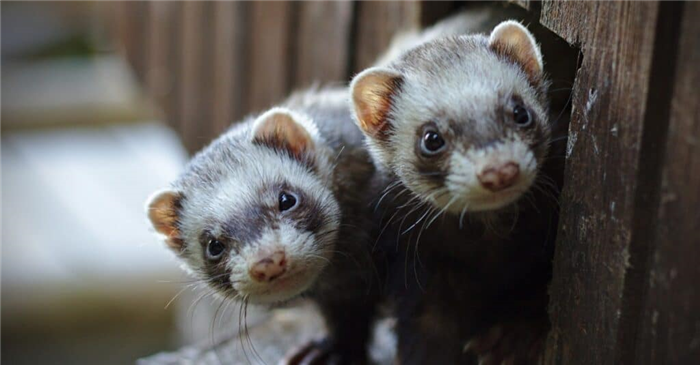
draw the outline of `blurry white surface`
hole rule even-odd
[[[177,176],[187,157],[176,136],[165,126],[155,123],[142,123],[98,128],[89,128],[4,132],[2,138],[2,208],[3,224],[2,281],[4,294],[10,294],[13,288],[26,290],[33,286],[93,285],[102,283],[109,289],[116,289],[120,284],[137,280],[152,281],[180,278],[175,260],[150,231],[144,213],[144,202],[150,193],[165,186]]]
[[[116,55],[111,54],[91,57],[69,57],[45,60],[29,61],[4,61],[2,67],[2,109],[4,126],[75,124],[90,125],[107,121],[121,122],[138,119],[153,114],[147,99],[140,89],[134,74],[125,61]]]

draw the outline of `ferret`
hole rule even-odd
[[[517,21],[504,21],[496,26],[489,35],[473,34],[436,39],[408,50],[392,62],[360,72],[351,82],[352,111],[378,169],[390,188],[381,196],[383,227],[379,242],[389,250],[394,247],[388,285],[396,303],[399,364],[453,364],[470,363],[476,354],[481,364],[500,363],[503,359],[517,363],[531,363],[535,361],[548,328],[546,287],[551,275],[552,244],[556,231],[557,212],[542,184],[549,184],[546,165],[551,135],[547,94],[548,83],[539,46],[530,32]]]
[[[376,265],[370,255],[372,228],[370,209],[366,199],[373,195],[368,191],[375,169],[363,144],[363,136],[353,123],[347,105],[349,98],[346,88],[327,88],[303,91],[293,95],[284,103],[256,117],[249,117],[222,135],[194,157],[171,187],[155,193],[147,202],[147,215],[154,229],[183,262],[185,269],[206,283],[222,296],[249,303],[276,305],[300,296],[311,297],[318,305],[327,325],[328,336],[325,340],[312,343],[286,362],[297,363],[310,356],[343,364],[361,364],[366,362],[366,349],[378,294]]]

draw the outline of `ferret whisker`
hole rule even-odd
[[[404,233],[409,231],[423,220],[423,224],[420,229],[415,242],[414,251],[413,269],[415,278],[420,290],[424,292],[425,291],[420,282],[417,271],[416,262],[420,262],[420,256],[418,253],[418,247],[422,234],[426,227],[427,220],[424,219],[431,214],[436,210],[431,204],[424,214],[408,229]],[[436,188],[432,193],[428,194],[426,201],[434,200],[438,198],[435,195],[441,196],[441,194],[448,193],[450,189],[444,188]],[[408,254],[410,247],[410,236],[408,240],[409,246],[407,249],[406,254],[405,266],[407,266],[408,258]],[[406,273],[403,277],[407,277]],[[412,232],[411,236],[414,234]],[[404,284],[407,286],[407,283]],[[422,261],[421,264],[422,267]]]
[[[342,153],[343,153],[345,149],[345,145],[343,145],[340,149],[340,150],[336,156],[333,163],[334,167],[336,166]]]
[[[427,209],[424,214],[415,222],[412,225],[402,232],[401,233],[402,236],[411,230],[423,220],[428,214],[431,210],[432,209]]]
[[[210,325],[210,337],[212,345],[212,349],[220,364],[224,364],[223,363],[220,356],[218,352],[217,344],[215,336],[215,331],[216,323],[218,316],[219,312],[221,308],[225,302],[225,298],[221,298],[220,304],[218,305],[216,310],[212,319],[212,323]]]
[[[191,324],[193,323],[194,317],[196,310],[197,305],[205,298],[208,297],[212,296],[216,293],[212,290],[208,290],[208,291],[204,293],[200,296],[191,304],[190,305],[187,312],[187,316],[189,316]],[[203,287],[206,288],[208,287]]]
[[[256,357],[264,364],[266,365],[266,363],[259,353],[256,349],[250,336],[249,330],[247,324],[247,311],[249,303],[248,298],[246,298],[245,302],[244,317],[244,321],[245,329],[247,336],[251,349]]]
[[[465,204],[460,214],[459,221],[459,229],[462,230],[463,228],[463,221],[464,217],[467,212],[469,206],[467,205],[469,204]]]
[[[247,362],[250,364],[251,362],[245,347],[245,345],[243,337],[243,307],[246,297],[244,295],[239,305],[238,324],[238,337],[241,348],[242,351],[245,357]]]
[[[375,205],[374,210],[376,212],[381,203],[385,197],[395,189],[400,187],[400,181],[398,181],[389,186],[392,188],[387,188]]]
[[[377,236],[375,240],[375,242],[372,248],[373,253],[376,248],[376,246],[384,233],[391,223],[395,217],[399,214],[401,209],[397,208],[398,209],[395,209],[394,213],[384,225]],[[406,189],[404,189],[404,191],[409,191]]]
[[[391,203],[392,203],[402,195],[407,192],[410,192],[410,190],[405,187],[406,186],[401,185],[402,189],[402,191],[397,194],[392,198]]]
[[[403,225],[408,217],[414,212],[415,212],[428,205],[427,201],[421,201],[416,204],[412,209],[405,214],[399,225],[399,229],[397,230],[401,233],[397,236],[397,245],[401,235],[402,235],[409,231],[410,229],[404,232],[402,229]],[[415,222],[412,227],[415,226]]]
[[[186,290],[192,287],[190,286],[192,285],[189,285],[185,286],[174,295],[167,303],[164,308],[164,310],[167,310],[172,303]]]
[[[557,137],[550,140],[549,143],[551,145],[563,140],[566,140],[568,137],[568,135],[562,135],[564,136]]]
[[[190,284],[205,283],[209,280],[206,278],[199,278],[195,279],[186,281],[169,281],[161,280],[157,281],[157,283],[176,284]]]
[[[454,196],[443,209],[439,210],[435,216],[430,220],[426,228],[430,226],[439,216],[445,214],[451,205],[456,201],[458,197],[456,196]]]
[[[322,256],[313,254],[309,254],[308,253],[309,257],[318,259],[326,262],[329,266],[333,264],[332,263],[331,260]]]
[[[416,263],[417,261],[423,268],[424,266],[420,258],[419,249],[419,245],[422,234],[427,226],[426,225],[427,219],[421,227],[418,234],[415,245],[414,252],[414,260],[413,264],[414,274],[415,278],[420,290],[425,293],[425,289],[422,286],[417,270]],[[432,208],[427,211],[431,212],[436,209]]]
[[[422,176],[445,176],[449,175],[445,172],[441,171],[437,171],[433,172],[418,172],[417,175]]]
[[[573,97],[573,93],[570,93],[570,94],[564,106],[557,117],[554,122],[551,123],[552,128],[553,127],[557,125],[561,119],[568,107],[571,102]]]

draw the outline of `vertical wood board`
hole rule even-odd
[[[290,44],[293,31],[292,27],[295,3],[283,1],[251,2],[251,12],[250,45],[247,50],[250,64],[248,89],[249,97],[247,109],[251,112],[261,111],[282,100],[290,89],[290,60],[292,56]]]
[[[553,330],[548,341],[546,362],[552,364],[611,364],[615,356],[619,322],[633,227],[636,180],[649,82],[658,4],[651,2],[566,2],[544,1],[541,10],[541,23],[570,42],[581,46],[583,61],[574,86],[572,112],[566,156],[566,176],[561,198],[561,218],[554,264],[554,276],[551,286],[550,314],[553,324]]]
[[[294,75],[294,87],[298,88],[308,86],[315,82],[333,81],[342,82],[347,82],[348,76],[348,57],[350,46],[353,11],[353,2],[328,2],[304,1],[299,4],[299,15],[295,46],[297,50]]]

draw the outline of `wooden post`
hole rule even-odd
[[[678,4],[649,2],[643,3],[626,2],[584,3],[544,1],[541,10],[541,22],[571,43],[580,45],[583,55],[583,62],[574,86],[573,109],[567,152],[565,185],[561,198],[561,216],[551,289],[550,314],[554,326],[547,345],[546,364],[598,364],[637,363],[636,351],[641,349],[634,338],[649,329],[640,327],[640,315],[645,302],[647,279],[652,276],[647,264],[656,243],[652,241],[658,221],[649,218],[658,202],[659,177],[668,120],[668,107],[672,90],[667,65],[676,55],[673,25]]]
[[[146,89],[153,100],[165,111],[163,116],[173,128],[179,128],[179,111],[176,107],[177,93],[177,87],[179,78],[178,61],[179,54],[176,49],[180,46],[174,40],[174,34],[177,34],[179,22],[179,4],[172,2],[158,1],[148,3],[150,16],[147,24],[148,28],[147,37],[147,46],[149,50],[145,74]]]
[[[182,80],[180,91],[181,132],[187,150],[192,153],[204,146],[213,136],[212,120],[213,112],[212,100],[214,85],[214,78],[212,61],[213,21],[213,3],[193,1],[183,2],[181,70]]]
[[[352,70],[354,74],[372,65],[379,55],[386,50],[394,34],[400,30],[420,27],[420,2],[414,1],[396,1],[378,2],[369,1],[357,3],[358,8],[356,28],[355,51]]]
[[[215,29],[213,37],[214,48],[213,52],[214,88],[213,103],[212,130],[215,135],[220,134],[234,122],[244,116],[247,112],[246,108],[248,99],[248,94],[243,86],[248,84],[247,72],[250,62],[243,51],[249,47],[247,33],[250,26],[248,19],[250,12],[250,4],[245,2],[216,2],[214,6],[215,12],[214,17]]]
[[[251,27],[249,31],[250,41],[248,49],[241,52],[248,52],[250,65],[249,76],[249,83],[246,90],[249,94],[248,112],[258,112],[270,107],[275,103],[282,101],[290,89],[290,68],[289,63],[292,51],[290,46],[294,11],[295,3],[283,1],[252,2]]]
[[[349,2],[327,2],[305,1],[300,3],[298,25],[295,45],[297,49],[296,55],[294,77],[294,89],[310,86],[313,82],[347,82],[349,77],[348,64],[348,57],[350,49],[353,3]]]
[[[672,89],[670,107],[670,120],[664,153],[660,154],[663,164],[658,209],[646,212],[656,227],[647,259],[648,272],[643,283],[646,294],[642,301],[639,329],[634,339],[636,345],[633,360],[634,364],[700,364],[700,139],[700,69],[700,23],[696,22],[700,14],[700,2],[683,3],[684,8],[678,43],[678,57],[672,60],[675,65],[675,73],[670,79],[676,81]]]

